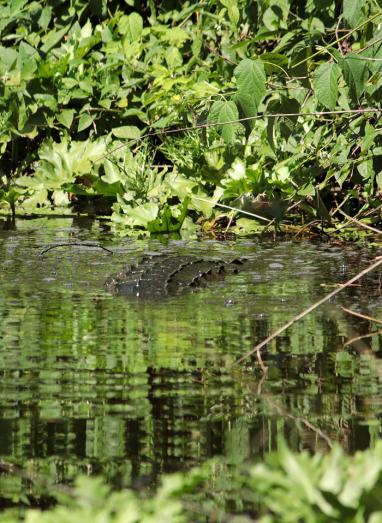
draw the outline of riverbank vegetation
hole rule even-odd
[[[354,457],[347,457],[338,445],[326,455],[310,456],[306,453],[293,453],[280,441],[278,452],[268,456],[262,464],[234,466],[216,461],[210,462],[185,474],[179,473],[165,476],[157,491],[150,494],[144,491],[124,490],[113,493],[101,479],[79,477],[75,488],[51,487],[47,491],[61,502],[56,507],[45,511],[30,509],[25,512],[21,520],[27,523],[91,523],[99,521],[106,523],[152,523],[162,522],[171,523],[212,521],[246,523],[256,521],[267,523],[304,521],[314,523],[327,521],[380,523],[382,519],[382,506],[380,493],[382,486],[382,446],[379,441],[375,449],[357,453]],[[13,523],[20,520],[12,508],[0,515],[1,523]]]
[[[0,2],[0,199],[2,211],[25,214],[83,212],[106,217],[113,227],[125,234],[180,231],[186,234],[228,226],[240,234],[261,230],[271,220],[311,228],[321,223],[335,231],[340,222],[351,223],[349,216],[378,226],[380,209],[382,147],[380,117],[382,51],[381,6],[375,1],[257,1],[225,0],[201,2],[155,2],[73,1],[69,2],[12,0]]]

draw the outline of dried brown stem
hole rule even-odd
[[[239,364],[257,352],[299,320],[306,316],[338,294],[338,293],[381,265],[382,263],[382,256],[376,258],[376,261],[371,265],[356,275],[346,282],[339,288],[326,295],[326,296],[313,304],[293,318],[270,335],[252,349],[246,353],[233,363],[232,366]]]
[[[346,307],[341,307],[342,309],[343,310],[348,313],[363,319],[380,324],[382,324],[382,320],[377,319],[363,314],[357,312],[350,309],[344,308]]]

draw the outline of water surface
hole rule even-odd
[[[367,249],[318,243],[283,241],[194,242],[120,239],[112,236],[96,222],[62,219],[18,221],[15,230],[0,230],[0,458],[46,474],[56,482],[68,482],[79,472],[104,474],[117,485],[153,484],[162,472],[185,469],[218,454],[234,462],[260,457],[277,445],[277,436],[284,435],[292,448],[326,449],[336,440],[350,451],[372,445],[381,433],[382,392],[381,341],[377,324],[344,313],[342,306],[382,319],[379,271],[362,280],[360,285],[343,290],[335,300],[298,322],[266,347],[261,356],[269,371],[264,375],[255,355],[240,365],[232,365],[239,357],[303,309],[370,264],[375,253]],[[197,291],[162,299],[127,299],[109,294],[103,286],[107,277],[132,262],[142,253],[179,253],[228,259],[240,256],[248,258],[246,269]],[[56,248],[40,256],[46,246],[67,242],[94,242],[114,250],[113,256],[99,249],[77,246]],[[22,492],[23,482],[1,477],[3,497]]]

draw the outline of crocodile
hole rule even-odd
[[[202,258],[190,255],[156,255],[154,256],[145,256],[136,264],[129,266],[120,272],[108,278],[105,283],[105,288],[113,294],[141,298],[159,297],[177,295],[190,290],[206,286],[210,280],[223,279],[226,274],[239,272],[245,262],[245,258],[236,258],[225,261],[208,258]]]

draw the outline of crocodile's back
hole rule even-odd
[[[155,256],[142,258],[138,264],[129,267],[117,274],[110,277],[105,283],[106,289],[118,295],[141,297],[145,298],[179,294],[188,290],[204,286],[211,280],[221,279],[228,273],[238,272],[245,260],[237,259],[226,261],[211,259],[202,259],[191,256],[169,255],[159,255]]]

